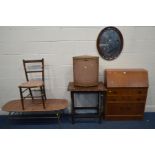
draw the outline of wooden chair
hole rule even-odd
[[[31,98],[33,100],[36,98],[41,98],[42,100],[44,110],[45,108],[45,100],[47,99],[46,96],[45,88],[44,75],[44,59],[39,59],[41,60],[23,60],[23,64],[26,78],[27,82],[20,84],[19,87],[20,94],[22,107],[23,111],[24,109],[24,100],[27,98]],[[35,96],[33,95],[33,91],[35,90],[37,89],[39,90],[41,95],[39,96]],[[31,75],[34,74],[32,75],[36,74],[36,73],[41,75],[40,79],[36,78],[35,76],[34,80]],[[23,95],[28,91],[29,94],[25,96]]]

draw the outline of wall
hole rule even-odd
[[[67,98],[70,104],[70,99],[69,92],[67,92],[67,88],[68,82],[73,80],[72,71],[72,57],[80,55],[92,55],[99,56],[96,47],[96,39],[99,33],[104,27],[0,27],[0,95],[0,107],[8,101],[14,99],[18,99],[19,97],[18,85],[25,80],[22,63],[22,59],[36,59],[45,58],[45,72],[46,80],[47,98]],[[116,59],[112,61],[107,61],[100,58],[100,71],[99,76],[100,80],[103,80],[103,70],[106,68],[146,68],[149,72],[149,82],[150,86],[149,88],[146,109],[146,111],[155,111],[155,68],[154,70],[155,62],[154,60],[155,56],[155,27],[118,27],[122,33],[124,38],[124,47],[122,52],[120,56]],[[86,100],[85,98],[85,103],[95,100],[95,98],[90,97]],[[83,100],[84,96],[79,96],[79,100]],[[70,111],[70,107],[69,105],[68,111]]]

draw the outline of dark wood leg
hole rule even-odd
[[[98,91],[97,96],[97,114],[100,115],[100,93]]]
[[[103,104],[105,103],[104,98],[105,95],[104,92],[100,92],[100,122],[102,122],[103,112],[103,106],[104,108]]]
[[[24,111],[24,100],[22,92],[22,88],[20,86],[19,88],[21,100],[22,108]]]
[[[60,118],[61,116],[61,112],[60,111],[56,113],[57,120],[58,122],[59,128],[61,128],[61,122]]]
[[[11,116],[11,112],[10,111],[7,117],[6,122],[6,123],[4,127],[4,128],[9,129],[11,128],[10,118]]]
[[[98,93],[98,115],[99,123],[101,123],[101,95],[99,91]]]
[[[43,90],[45,101],[47,99],[45,90],[45,86],[43,86]]]
[[[40,87],[41,92],[41,96],[43,104],[43,108],[45,109],[46,107],[45,108],[45,103],[44,96],[43,87]]]
[[[29,87],[29,90],[32,100],[34,99],[32,93],[32,91]]]
[[[74,111],[75,113],[74,104],[74,94],[75,93],[71,92],[71,97],[72,109],[72,115],[71,113],[72,117],[72,124],[74,124]]]

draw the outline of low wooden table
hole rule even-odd
[[[84,87],[76,86],[75,87],[74,82],[70,82],[68,86],[68,91],[72,92],[71,93],[72,109],[72,123],[74,123],[74,118],[80,117],[80,118],[84,117],[85,118],[95,117],[99,118],[99,122],[101,122],[103,111],[103,106],[104,98],[106,91],[106,89],[103,83],[104,82],[99,82],[97,86],[89,87]],[[74,94],[78,94],[76,93],[91,93],[96,94],[98,95],[98,99],[97,103],[98,102],[97,106],[93,107],[83,107],[83,106],[81,107],[75,106],[74,99],[75,99]],[[85,110],[90,109],[94,109],[98,112],[95,114],[84,114],[86,115],[81,114],[77,114],[76,111],[77,110],[83,110],[81,109]]]
[[[58,120],[59,122],[60,115],[62,110],[64,110],[68,105],[68,101],[64,99],[47,99],[45,102],[46,108],[43,108],[42,101],[41,99],[33,99],[35,100],[28,99],[30,100],[25,100],[24,102],[25,108],[23,111],[22,107],[21,100],[14,100],[10,101],[3,106],[2,109],[4,111],[9,112],[9,118],[15,116],[15,114],[15,113],[19,114],[20,113],[24,114],[28,113],[41,112],[56,112],[56,117]],[[20,117],[22,115],[16,115]],[[22,116],[21,118],[23,118]],[[32,118],[31,116],[30,118]]]

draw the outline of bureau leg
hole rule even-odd
[[[71,113],[72,119],[72,124],[76,123],[74,121],[74,115],[75,111],[74,104],[74,94],[75,93],[71,92],[71,96],[72,108],[72,115]]]

